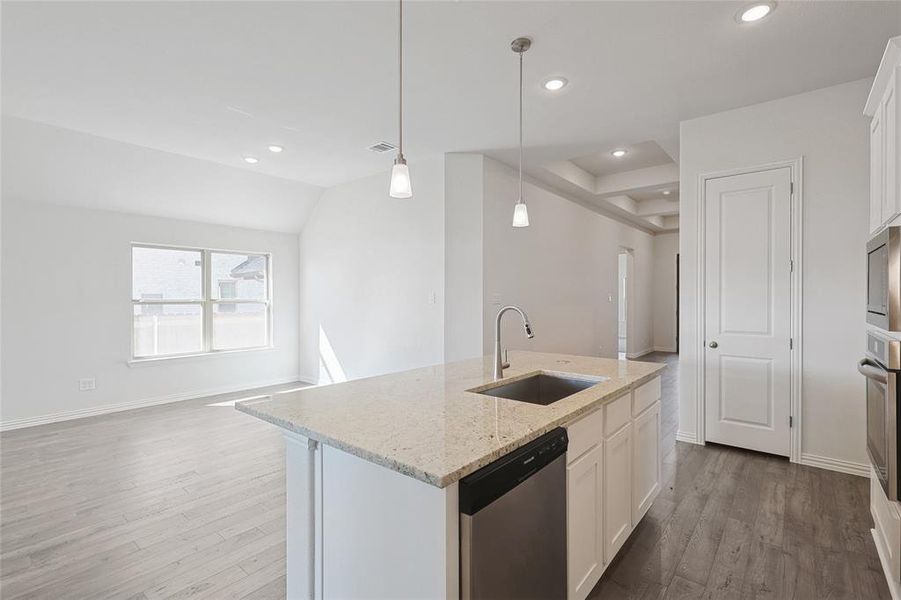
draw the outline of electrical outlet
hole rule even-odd
[[[491,296],[491,304],[494,306],[501,306],[502,302],[500,293],[492,293]]]
[[[96,389],[96,383],[95,378],[83,378],[78,380],[78,387],[79,391],[91,391]]]
[[[429,295],[429,304],[433,305],[437,304],[437,293],[432,291]]]

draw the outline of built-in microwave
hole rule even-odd
[[[901,331],[901,227],[893,226],[885,229],[871,238],[867,245],[867,323],[884,330],[896,332]]]

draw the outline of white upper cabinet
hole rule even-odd
[[[898,151],[901,140],[901,106],[897,101],[901,84],[901,35],[889,41],[866,104],[864,114],[870,118],[870,230],[871,234],[888,224],[899,224],[901,213],[901,157]]]
[[[883,178],[883,124],[881,110],[873,118],[870,125],[870,232],[872,233],[879,229],[884,223]]]
[[[901,67],[896,67],[883,100],[882,124],[883,132],[882,137],[883,189],[882,193],[883,203],[883,214],[895,218],[901,211],[901,191],[898,184],[899,178],[899,160],[901,160],[897,152],[901,135],[899,124],[897,99],[898,93],[898,83],[901,79]]]

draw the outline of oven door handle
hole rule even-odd
[[[866,377],[874,380],[883,384],[887,384],[887,375],[885,370],[874,364],[871,360],[864,358],[859,361],[857,368],[860,373]]]

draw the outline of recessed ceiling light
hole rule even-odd
[[[627,154],[627,151],[624,149],[617,149],[611,152],[612,155],[617,158],[621,158]]]
[[[566,78],[560,77],[554,77],[549,79],[544,82],[544,88],[550,91],[557,91],[561,89],[566,86],[568,82]]]
[[[667,196],[671,194],[671,190],[663,190],[663,195]]]
[[[243,159],[246,163],[251,164],[255,164],[259,162],[259,159],[255,157],[251,156],[244,156]]]
[[[284,149],[282,146],[278,145],[268,145],[268,150],[274,153],[281,153]]]
[[[742,8],[737,15],[737,20],[741,23],[750,23],[758,21],[769,15],[775,7],[775,4],[771,2],[758,2]]]

